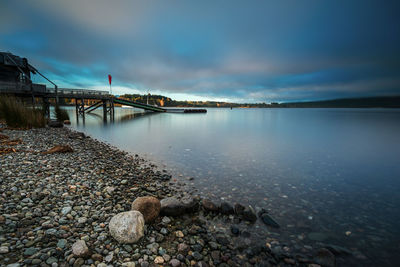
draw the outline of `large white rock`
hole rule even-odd
[[[123,212],[116,215],[112,218],[109,224],[109,231],[112,236],[120,243],[134,243],[138,241],[144,234],[144,218],[142,214],[138,211],[126,211],[128,212]]]

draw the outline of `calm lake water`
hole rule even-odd
[[[400,110],[379,109],[208,109],[208,114],[149,114],[132,119],[129,115],[139,110],[118,108],[116,122],[104,126],[101,115],[87,115],[84,123],[76,124],[74,110],[70,109],[73,127],[129,152],[140,154],[168,169],[176,176],[186,180],[198,189],[198,193],[218,201],[237,202],[259,208],[266,208],[281,225],[279,230],[270,229],[259,223],[255,226],[261,239],[266,236],[283,240],[291,250],[305,252],[312,247],[318,247],[320,243],[338,245],[352,251],[353,257],[338,262],[342,265],[347,265],[355,259],[360,265],[397,266],[400,249]]]

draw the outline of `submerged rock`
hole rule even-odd
[[[238,203],[237,202],[234,206],[234,211],[236,215],[242,215],[245,209],[246,208],[242,205]]]
[[[323,248],[319,250],[314,258],[315,262],[323,266],[330,267],[334,267],[336,264],[336,259],[333,253],[328,250],[328,249]]]
[[[234,214],[234,209],[231,204],[230,204],[226,202],[222,202],[220,208],[220,212],[223,214],[229,215],[230,214]]]
[[[333,253],[333,254],[337,256],[340,255],[352,255],[353,253],[348,249],[340,246],[329,244],[324,247]]]
[[[174,216],[180,215],[184,213],[184,206],[177,198],[173,197],[169,197],[161,200],[161,213],[165,215]]]
[[[270,226],[276,228],[280,228],[280,225],[270,216],[265,212],[266,213],[263,213],[259,214],[260,219],[264,222],[263,223],[267,225],[268,226]]]
[[[218,211],[218,209],[217,205],[210,200],[208,199],[203,199],[201,203],[203,207],[206,211],[210,211],[214,212]]]
[[[141,212],[144,217],[145,222],[148,223],[153,221],[157,218],[159,214],[161,209],[161,205],[160,201],[156,198],[151,196],[147,196],[143,197],[140,197],[136,198],[132,204],[132,210],[136,210]]]
[[[246,207],[242,213],[242,218],[247,221],[251,222],[255,222],[257,220],[257,216],[254,210],[251,206]]]
[[[144,234],[144,218],[142,214],[138,211],[129,211],[127,212],[123,212],[116,215],[110,220],[109,227],[110,234],[120,243],[134,243],[138,241]]]

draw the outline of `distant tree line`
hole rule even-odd
[[[212,101],[178,101],[162,95],[154,95],[126,94],[119,97],[133,101],[146,104],[148,98],[148,103],[151,105],[155,105],[163,107],[201,107],[208,108],[206,107],[235,108],[370,108],[374,107],[391,108],[400,108],[400,96],[382,97],[352,98],[316,101],[294,102],[278,103],[274,102],[270,103],[235,103]]]

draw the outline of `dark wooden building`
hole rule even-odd
[[[10,53],[0,52],[0,82],[16,82],[24,84],[29,84],[31,80],[31,72],[34,73],[34,69],[29,66],[27,58],[23,58],[14,55]]]

